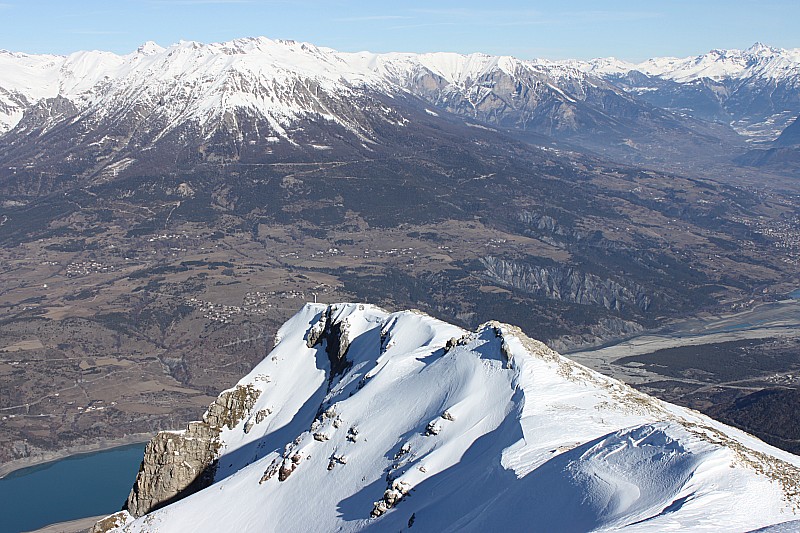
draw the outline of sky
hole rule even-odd
[[[463,53],[480,52],[524,58],[585,59],[610,56],[638,62],[650,57],[699,55],[715,48],[746,48],[757,42],[784,48],[800,48],[800,0],[661,0],[635,1],[571,0],[567,2],[507,0],[502,2],[463,0],[455,1],[305,0],[0,0],[0,48],[17,52],[66,54],[80,50],[106,50],[125,55],[151,39],[164,47],[182,40],[220,42],[236,38],[258,36],[305,41],[343,51],[404,52],[450,51]]]

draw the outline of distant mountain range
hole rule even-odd
[[[716,50],[695,58],[656,58],[636,65],[608,58],[589,61],[524,60],[479,54],[343,53],[305,43],[255,38],[213,44],[183,42],[164,48],[149,42],[125,57],[106,52],[78,52],[66,57],[0,52],[0,134],[0,162],[6,167],[47,166],[66,159],[73,162],[66,170],[77,173],[108,168],[118,173],[131,164],[157,160],[160,145],[174,156],[175,143],[191,147],[191,154],[178,150],[178,162],[199,158],[245,159],[255,154],[324,151],[345,144],[362,153],[381,142],[381,127],[404,125],[408,120],[399,102],[428,106],[427,113],[458,115],[475,126],[500,128],[523,134],[543,135],[634,161],[669,158],[689,150],[711,150],[732,157],[746,150],[746,141],[772,142],[800,113],[800,50],[781,50],[758,44],[746,50]],[[35,157],[29,148],[47,146],[47,157]]]

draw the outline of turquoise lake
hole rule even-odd
[[[94,453],[72,456],[61,460],[16,471],[0,480],[0,533],[15,533],[32,530],[54,523],[103,514],[111,514],[121,508],[134,482],[143,454],[145,444],[135,444]]]

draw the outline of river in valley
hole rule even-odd
[[[673,323],[659,330],[647,331],[626,339],[597,347],[566,352],[568,357],[591,368],[631,384],[644,383],[664,379],[663,375],[650,372],[637,366],[617,365],[616,361],[628,357],[654,353],[660,350],[688,346],[708,345],[733,341],[760,339],[800,338],[800,289],[788,294],[789,298],[781,301],[761,304],[747,310],[725,315],[696,317]]]

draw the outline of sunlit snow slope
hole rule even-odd
[[[260,391],[253,406],[234,427],[222,430],[214,485],[138,519],[123,514],[118,530],[174,532],[216,531],[356,531],[361,529],[431,531],[580,531],[621,528],[637,531],[746,531],[799,518],[800,458],[768,446],[752,437],[692,411],[658,401],[566,359],[510,326],[490,322],[472,333],[414,311],[389,313],[370,305],[307,305],[278,331],[276,348],[238,385]]]

